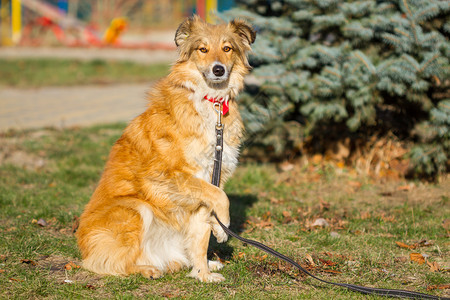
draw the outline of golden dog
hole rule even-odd
[[[175,40],[179,53],[179,57],[168,76],[161,80],[149,94],[149,104],[147,110],[130,123],[112,149],[99,184],[81,216],[77,237],[85,268],[100,274],[123,275],[139,273],[148,278],[157,278],[168,272],[174,272],[185,267],[193,267],[190,276],[205,282],[217,282],[225,279],[221,274],[210,272],[223,268],[220,262],[207,260],[207,251],[211,230],[219,243],[227,240],[226,234],[211,215],[213,209],[224,224],[229,225],[229,201],[222,189],[210,184],[214,158],[216,114],[213,101],[223,102],[224,111],[222,121],[225,127],[221,188],[235,169],[242,132],[242,125],[235,98],[243,86],[243,79],[250,69],[247,58],[247,53],[255,39],[255,31],[243,20],[234,20],[229,23],[216,25],[207,24],[197,17],[191,17],[180,25],[176,32]]]

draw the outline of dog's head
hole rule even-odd
[[[255,41],[256,33],[249,24],[242,20],[234,20],[226,24],[212,25],[205,22],[196,15],[183,22],[176,31],[175,40],[179,53],[179,57],[177,63],[189,62],[195,65],[201,75],[208,85],[220,85],[228,81],[231,73],[235,69],[244,76],[250,68],[247,58],[247,54],[251,49],[250,45]]]

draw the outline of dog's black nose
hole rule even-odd
[[[225,68],[221,65],[214,65],[212,70],[214,75],[218,77],[219,77],[223,76],[225,72]]]

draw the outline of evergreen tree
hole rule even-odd
[[[317,150],[323,150],[329,140],[362,139],[375,135],[381,137],[391,132],[402,140],[416,142],[409,154],[417,174],[433,177],[449,169],[450,141],[450,88],[449,72],[450,45],[448,40],[450,31],[450,0],[380,0],[376,1],[302,0],[269,1],[263,0],[240,0],[243,9],[235,9],[226,13],[225,18],[241,17],[250,21],[259,32],[250,59],[254,67],[247,91],[239,99],[244,104],[242,114],[253,143],[269,146],[278,154],[297,147],[306,139]]]

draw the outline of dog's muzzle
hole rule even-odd
[[[217,62],[214,62],[207,72],[207,73],[205,77],[210,81],[214,83],[219,83],[224,81],[228,79],[229,73],[226,66],[221,63]]]
[[[214,65],[212,70],[213,74],[217,77],[222,77],[225,73],[225,67],[219,64],[215,64],[217,65]]]

